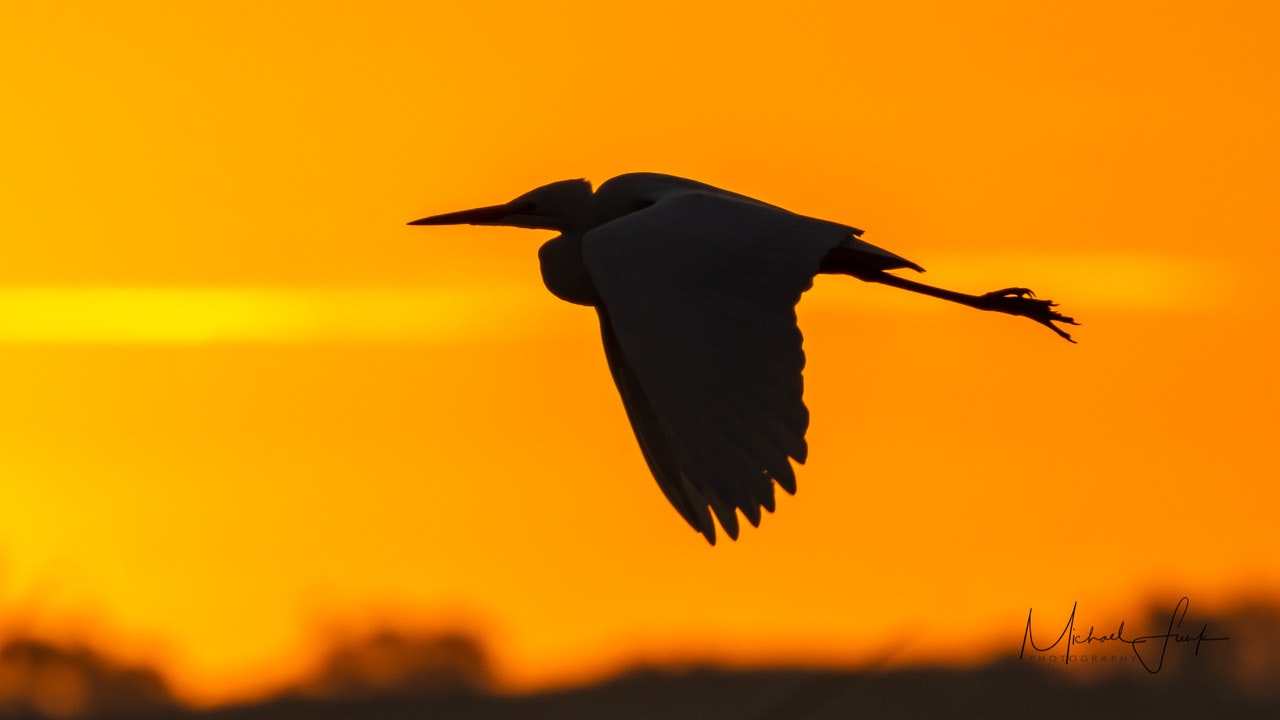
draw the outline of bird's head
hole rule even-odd
[[[556,182],[534,189],[505,204],[490,206],[426,217],[407,223],[411,225],[447,225],[458,224],[487,225],[556,230],[562,232],[579,227],[586,218],[592,195],[591,183],[583,179]]]

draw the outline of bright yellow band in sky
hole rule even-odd
[[[0,286],[0,343],[113,343],[180,344],[222,342],[454,342],[496,335],[537,322],[537,315],[513,288],[498,285],[439,288],[156,287],[152,286],[104,287],[78,286]],[[976,283],[1033,275],[1040,279],[1035,287],[1058,286],[1060,296],[1071,298],[1071,308],[1152,311],[1201,308],[1221,302],[1212,295],[1222,284],[1214,271],[1164,257],[1130,255],[1100,255],[1049,258],[1027,254],[976,258],[938,257],[932,262],[956,283],[986,289]],[[876,307],[923,308],[928,306],[905,294],[878,291],[856,299]],[[828,295],[818,302],[834,303]]]

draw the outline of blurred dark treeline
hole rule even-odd
[[[977,667],[870,668],[839,670],[785,668],[732,670],[714,667],[638,668],[598,684],[531,694],[502,693],[482,644],[464,634],[415,636],[385,631],[371,637],[336,644],[311,676],[259,703],[200,711],[184,708],[169,692],[161,675],[152,669],[122,666],[89,649],[56,646],[29,639],[11,639],[0,651],[0,716],[27,718],[172,718],[218,720],[254,720],[258,718],[455,718],[459,720],[498,718],[747,718],[751,719],[885,717],[995,718],[1019,715],[1040,718],[1280,718],[1280,605],[1255,603],[1198,618],[1192,634],[1206,621],[1212,635],[1230,636],[1230,640],[1203,644],[1197,656],[1189,643],[1170,646],[1159,673],[1150,673],[1134,660],[1104,663],[1080,661],[1066,668],[1058,661],[1018,658],[1015,646],[1007,656]],[[1169,623],[1169,608],[1152,608],[1137,626],[1163,630]],[[1127,646],[1111,645],[1107,652],[1126,654]],[[1081,653],[1099,652],[1093,644]]]

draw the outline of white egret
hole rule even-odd
[[[843,274],[983,309],[1028,317],[1071,339],[1056,323],[1078,324],[1024,288],[1009,288],[980,295],[963,294],[907,280],[886,271],[905,268],[923,271],[917,264],[861,240],[861,229],[802,216],[748,197],[675,176],[635,172],[612,178],[594,191],[586,180],[565,180],[534,189],[509,203],[422,218],[409,225],[496,225],[559,231],[538,252],[546,288],[563,300],[597,309],[606,358],[643,454],[663,493],[689,524],[714,545],[716,536],[712,512],[731,539],[739,536],[738,510],[756,527],[762,510],[774,511],[774,482],[793,495],[797,484],[790,460],[805,462],[808,412],[802,401],[802,343],[794,307],[817,273]]]

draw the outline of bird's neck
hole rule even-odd
[[[574,232],[566,232],[544,243],[539,251],[540,267],[545,286],[554,296],[571,303],[589,306],[599,306],[600,298],[586,267],[582,254],[582,233]]]

